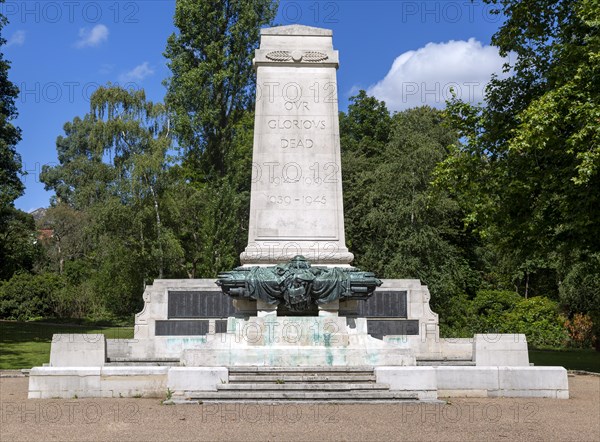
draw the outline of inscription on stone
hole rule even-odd
[[[419,335],[419,320],[399,320],[367,319],[367,330],[368,334],[375,338],[380,339],[387,335]]]
[[[208,319],[202,320],[157,320],[155,323],[155,336],[200,336],[208,334],[210,325]],[[227,320],[215,320],[215,333],[225,333],[227,330]]]
[[[209,329],[209,320],[157,320],[155,323],[155,336],[183,336],[206,335]]]
[[[169,291],[168,296],[168,318],[223,318],[234,315],[235,311],[229,298],[222,296],[221,291]]]
[[[302,255],[315,263],[349,264],[353,257],[345,246],[342,198],[336,72],[338,65],[338,54],[333,48],[331,31],[303,26],[292,26],[285,29],[272,28],[261,30],[261,44],[255,55],[257,77],[252,184],[248,246],[241,257],[242,264],[275,263],[285,262],[297,255]]]
[[[400,318],[407,318],[407,291],[394,291],[376,290],[368,302],[359,303],[358,312],[359,316],[368,318],[375,317]]]

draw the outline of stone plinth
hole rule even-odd
[[[248,246],[241,256],[242,264],[258,265],[284,262],[298,255],[303,255],[316,265],[348,265],[354,258],[345,245],[338,112],[336,69],[338,65],[338,52],[333,49],[331,30],[295,25],[261,29],[261,44],[255,55],[254,64],[257,71],[257,89],[253,157],[253,166]]]
[[[105,364],[106,356],[106,342],[104,334],[54,334],[52,340],[50,359],[50,366],[59,367],[79,367],[102,366]]]
[[[476,334],[473,343],[473,359],[477,366],[529,366],[528,347],[525,334]]]
[[[307,317],[278,317],[274,315],[247,318],[228,318],[228,332],[208,336],[205,343],[183,350],[181,361],[182,366],[264,366],[287,367],[354,366],[402,366],[415,365],[415,356],[410,350],[402,349],[371,337],[367,333],[367,321],[361,318],[350,321],[343,317],[333,316]]]

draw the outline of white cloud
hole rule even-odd
[[[483,45],[472,37],[467,41],[449,41],[445,43],[428,43],[425,47],[406,52],[397,57],[385,78],[368,88],[368,94],[386,102],[389,109],[396,111],[427,104],[433,107],[441,108],[445,106],[445,100],[451,98],[451,89],[463,100],[475,103],[483,101],[483,93],[492,73],[497,73],[502,79],[509,75],[502,72],[502,66],[507,60],[501,57],[495,47]]]
[[[7,48],[14,45],[18,46],[22,46],[25,42],[26,33],[22,30],[18,30],[13,33],[11,37],[7,40],[6,45]]]
[[[136,81],[141,81],[150,75],[154,74],[154,70],[150,67],[148,62],[145,62],[135,67],[129,71],[124,73],[119,76],[119,81],[123,83],[131,82]]]
[[[109,30],[106,26],[102,24],[98,24],[91,29],[85,28],[81,28],[79,31],[79,35],[80,39],[76,43],[76,47],[80,48],[97,46],[108,39]]]

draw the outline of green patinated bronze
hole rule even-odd
[[[338,300],[364,300],[370,297],[374,290],[383,283],[371,272],[363,272],[353,267],[312,267],[308,261],[302,256],[295,256],[289,263],[267,267],[238,267],[231,271],[219,274],[217,282],[224,294],[237,298],[247,298],[255,300],[260,300],[272,305],[284,304],[290,311],[300,312],[310,309],[313,304],[326,304]]]

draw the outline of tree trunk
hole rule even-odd
[[[158,278],[163,280],[164,274],[164,260],[162,244],[161,237],[161,220],[159,212],[159,206],[155,191],[152,185],[149,185],[150,190],[153,198],[156,218],[157,230],[157,238],[159,250],[159,274]]]

